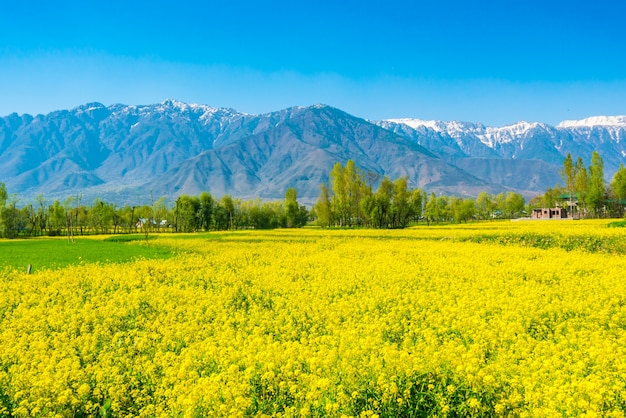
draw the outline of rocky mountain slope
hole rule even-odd
[[[415,142],[330,106],[297,107],[262,115],[248,115],[229,109],[220,109],[169,100],[149,106],[106,106],[92,103],[69,110],[34,116],[12,114],[0,120],[0,180],[5,182],[10,191],[27,197],[42,193],[47,197],[64,197],[77,193],[88,199],[98,196],[122,203],[146,200],[150,195],[175,197],[183,193],[194,194],[207,190],[218,196],[228,193],[243,198],[281,199],[288,187],[296,187],[301,201],[311,203],[317,198],[320,184],[326,181],[333,164],[353,159],[375,182],[384,176],[409,176],[412,187],[425,187],[430,190],[468,195],[497,188],[446,162]]]
[[[373,123],[328,106],[296,107],[261,115],[249,115],[232,110],[167,100],[159,104],[140,106],[90,104],[37,116],[12,114],[0,119],[0,180],[5,182],[10,192],[28,200],[42,192],[46,198],[64,198],[70,195],[82,195],[84,200],[100,197],[123,204],[145,203],[152,196],[175,197],[183,193],[196,194],[206,189],[218,197],[227,193],[243,198],[281,199],[288,187],[297,187],[300,201],[311,204],[317,198],[320,183],[327,181],[333,164],[351,159],[368,173],[368,177],[375,185],[385,174],[393,178],[407,175],[411,186],[437,192],[472,196],[483,190],[493,193],[513,189],[529,196],[561,182],[558,170],[567,152],[587,158],[595,148],[605,159],[607,175],[611,175],[625,159],[626,117],[613,117],[564,122],[555,127],[543,124],[522,122],[508,127],[492,128],[480,124],[399,119]]]
[[[626,162],[626,116],[594,117],[576,121],[565,121],[555,126],[539,123],[520,122],[506,127],[488,127],[478,123],[428,121],[414,119],[398,119],[375,122],[380,126],[392,131],[425,147],[446,161],[457,166],[486,181],[517,189],[527,194],[539,192],[562,182],[559,173],[565,157],[569,151],[575,159],[580,155],[588,165],[592,151],[597,150],[603,158],[608,181],[621,164]]]

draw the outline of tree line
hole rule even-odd
[[[407,176],[392,180],[385,175],[375,191],[372,185],[377,176],[359,169],[352,160],[348,160],[345,166],[337,162],[330,173],[329,184],[321,184],[318,200],[311,211],[319,227],[346,227],[403,228],[412,223],[466,222],[470,220],[500,219],[517,217],[525,214],[525,198],[517,193],[509,192],[492,195],[482,191],[476,199],[451,196],[437,196],[434,192],[428,193],[418,188],[410,189]]]
[[[284,201],[265,202],[260,199],[242,200],[225,195],[219,199],[214,198],[209,192],[202,192],[199,196],[181,195],[171,204],[164,196],[150,204],[133,206],[128,204],[121,206],[96,198],[91,205],[84,204],[81,198],[72,196],[62,202],[58,200],[48,203],[42,195],[37,196],[36,202],[20,206],[18,198],[14,195],[9,195],[5,184],[0,181],[0,237],[10,238],[46,235],[50,236],[61,235],[72,236],[89,234],[171,232],[190,232],[237,229],[270,229],[284,227],[302,227],[309,221],[309,212],[306,206],[298,204],[296,188],[287,189]]]
[[[428,224],[516,218],[529,215],[533,208],[549,208],[566,205],[573,209],[576,217],[623,216],[626,205],[626,169],[622,163],[610,183],[606,184],[604,177],[604,164],[599,152],[593,151],[590,164],[587,168],[580,156],[575,161],[569,153],[565,159],[560,173],[565,186],[557,185],[527,203],[521,194],[509,191],[494,195],[483,191],[475,198],[441,195],[410,187],[407,176],[392,180],[387,175],[379,181],[379,175],[359,169],[351,159],[344,164],[336,163],[329,174],[329,183],[320,185],[320,194],[311,210],[297,202],[297,192],[294,187],[287,190],[283,201],[243,200],[227,195],[217,199],[208,192],[202,192],[197,196],[181,195],[172,204],[164,196],[148,205],[122,206],[96,198],[91,205],[84,205],[80,196],[70,197],[61,203],[58,199],[49,204],[42,195],[37,196],[36,202],[19,207],[19,199],[14,195],[9,195],[4,183],[0,182],[0,237],[51,235],[75,235],[95,233],[172,232],[188,232],[243,229],[269,229],[285,227],[301,227],[311,222],[323,227],[403,228],[420,222]],[[378,188],[374,189],[373,184],[378,182]]]

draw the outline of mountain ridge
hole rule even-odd
[[[599,151],[604,160],[606,180],[610,179],[626,156],[626,116],[597,116],[575,121],[565,121],[555,126],[539,122],[520,122],[502,127],[489,127],[479,123],[457,122],[425,121],[417,119],[396,119],[374,122],[384,127],[422,145],[431,150],[437,150],[436,155],[443,159],[464,169],[478,177],[493,181],[501,177],[500,184],[517,189],[538,192],[561,182],[559,171],[568,152],[576,159],[579,155],[587,164],[594,150]],[[528,173],[526,185],[520,182],[520,174],[524,172],[524,166]],[[497,166],[501,168],[496,173],[485,177],[485,173]],[[510,161],[509,166],[494,163],[494,160]],[[546,164],[537,165],[533,160],[541,161]]]
[[[586,118],[582,121],[563,121],[563,128],[535,122],[521,122],[503,127],[489,127],[480,123],[410,119],[369,121],[328,105],[297,106],[257,115],[242,113],[233,109],[186,103],[168,98],[161,103],[149,105],[105,105],[93,102],[43,115],[13,114],[0,118],[0,181],[4,181],[11,192],[28,198],[40,193],[47,197],[61,197],[77,193],[108,198],[120,202],[146,195],[146,189],[169,197],[206,190],[218,195],[229,194],[244,198],[280,199],[288,187],[296,187],[304,203],[314,203],[321,182],[326,182],[333,163],[352,159],[377,183],[385,174],[393,178],[406,175],[411,186],[438,192],[472,196],[483,190],[490,192],[516,190],[530,197],[559,182],[558,169],[566,152],[585,157],[595,149],[601,150],[609,172],[625,160],[626,117],[620,116]]]

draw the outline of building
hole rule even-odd
[[[566,208],[557,207],[555,208],[541,208],[533,209],[532,216],[531,214],[531,219],[568,219],[568,212]]]

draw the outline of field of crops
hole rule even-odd
[[[0,415],[27,416],[358,416],[362,417],[429,416],[625,416],[626,404],[626,228],[608,228],[606,221],[588,221],[487,223],[399,230],[310,230],[243,231],[216,234],[164,235],[148,242],[115,243],[131,253],[139,246],[163,247],[173,254],[170,258],[148,258],[123,262],[88,262],[25,273],[23,269],[5,267],[0,276]]]

